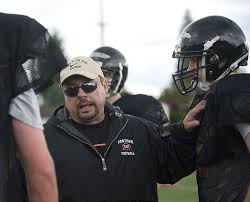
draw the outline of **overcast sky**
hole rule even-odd
[[[121,51],[127,59],[129,67],[129,73],[126,88],[133,93],[143,93],[156,96],[157,97],[164,88],[169,85],[172,79],[171,74],[176,70],[174,69],[175,59],[171,58],[173,49],[175,45],[185,10],[189,9],[194,20],[210,15],[222,15],[230,18],[240,25],[244,31],[248,40],[250,37],[250,0],[173,0],[103,0],[104,5],[105,39],[105,45],[111,46]],[[69,58],[82,55],[87,56],[95,49],[100,46],[100,28],[98,24],[100,21],[100,0],[14,0],[1,0],[1,12],[24,14],[34,18],[50,30],[50,32],[57,30],[64,42],[65,53]]]

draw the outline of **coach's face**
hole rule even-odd
[[[77,122],[82,124],[89,125],[99,123],[103,120],[105,116],[104,112],[104,108],[106,97],[107,89],[108,89],[107,85],[107,81],[103,78],[99,77],[97,79],[91,80],[82,76],[77,75],[69,77],[64,83],[62,87],[63,89],[65,101],[65,105],[69,112],[72,119]]]

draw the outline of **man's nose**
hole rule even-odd
[[[88,94],[81,88],[79,88],[78,92],[78,96],[86,96]]]
[[[197,68],[197,65],[196,67],[197,63],[195,61],[191,60],[190,60],[187,70],[191,70]]]

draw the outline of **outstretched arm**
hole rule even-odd
[[[18,149],[20,158],[24,169],[27,183],[27,188],[29,197],[29,201],[34,202],[57,202],[58,200],[57,184],[56,179],[54,164],[52,159],[49,153],[45,140],[44,135],[42,130],[38,128],[34,128],[14,118],[12,122],[14,134]]]
[[[155,151],[159,152],[156,154],[158,161],[158,182],[163,183],[174,183],[179,180],[183,177],[189,175],[194,171],[196,166],[195,157],[196,152],[195,148],[196,144],[196,133],[192,130],[196,127],[200,125],[200,120],[198,120],[199,114],[204,110],[205,106],[205,101],[201,101],[192,109],[189,112],[183,121],[179,123],[173,124],[168,124],[170,125],[164,129],[169,129],[169,134],[158,144],[156,144],[156,147]]]
[[[200,118],[202,113],[205,108],[205,105],[206,101],[204,100],[202,100],[194,107],[191,109],[190,110],[184,119],[185,120],[175,123],[172,124],[168,123],[163,125],[163,131],[166,135],[165,136],[175,133],[183,133],[183,130],[181,129],[185,129],[186,132],[190,132],[194,129],[200,125]]]

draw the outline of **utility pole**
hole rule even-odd
[[[104,44],[104,31],[105,27],[104,18],[104,9],[103,0],[100,0],[100,20],[99,24],[100,28],[100,45],[103,46]]]

